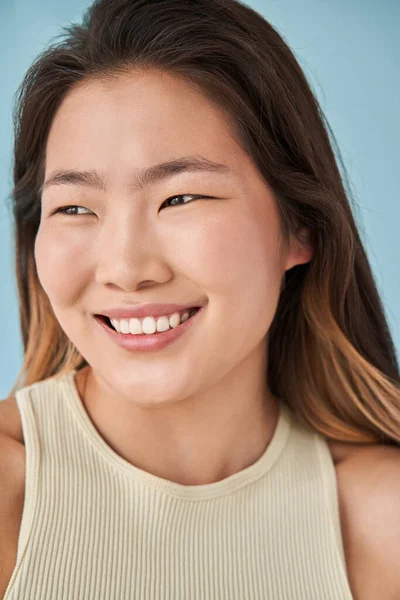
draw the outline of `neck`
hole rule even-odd
[[[261,385],[262,378],[255,380],[244,376],[246,369],[239,370],[235,377],[230,376],[229,382],[222,380],[213,388],[166,406],[150,407],[138,406],[104,384],[102,378],[98,377],[89,366],[76,375],[77,388],[84,406],[95,427],[104,440],[116,453],[135,466],[164,479],[185,485],[200,485],[216,482],[244,469],[258,460],[270,443],[277,423],[279,412],[279,400],[270,394],[265,385]]]

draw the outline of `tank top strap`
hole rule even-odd
[[[333,535],[335,539],[338,551],[345,569],[346,569],[346,562],[340,518],[339,494],[335,464],[326,439],[321,435],[315,432],[315,442],[320,465],[320,469],[323,485],[324,492],[329,521],[331,524]]]
[[[38,384],[34,384],[16,391],[15,396],[20,415],[25,449],[25,485],[23,511],[18,540],[17,561],[17,565],[21,563],[23,555],[26,549],[33,522],[35,511],[35,504],[38,496],[37,492],[41,460],[40,442],[34,407],[32,401],[31,395],[34,388]],[[14,571],[13,578],[18,574]]]
[[[335,465],[326,438],[321,434],[299,419],[290,408],[291,415],[292,433],[286,459],[293,464],[303,465],[307,462],[310,472],[314,472],[318,479],[318,488],[322,496],[318,507],[323,513],[320,518],[324,518],[337,553],[345,579],[347,577],[346,570],[346,562],[341,527],[337,478]]]

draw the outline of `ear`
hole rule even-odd
[[[314,254],[315,246],[311,230],[305,226],[299,227],[295,233],[290,235],[290,239],[289,250],[286,258],[285,271],[286,271],[297,265],[306,263],[310,261]]]

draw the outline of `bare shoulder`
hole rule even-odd
[[[20,415],[15,396],[12,396],[8,398],[0,401],[0,433],[23,443],[23,435]]]
[[[349,444],[332,443],[328,442],[334,460],[337,478],[342,530],[350,587],[356,600],[372,600],[378,598],[382,600],[399,600],[400,591],[400,448],[381,445],[367,445],[359,447]]]
[[[0,597],[3,597],[14,568],[16,561],[18,539],[22,515],[24,496],[25,468],[25,448],[23,442],[22,429],[18,409],[15,398],[10,398],[0,401]]]

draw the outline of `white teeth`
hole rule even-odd
[[[142,334],[143,332],[142,325],[140,319],[135,318],[131,318],[129,321],[130,325],[130,333],[133,334]]]
[[[167,317],[166,316],[162,316],[157,319],[157,323],[156,324],[158,333],[159,332],[163,332],[168,330],[170,325],[169,326],[169,321]]]
[[[161,316],[156,319],[150,316],[141,320],[137,318],[125,319],[110,319],[113,326],[119,333],[128,334],[152,334],[156,332],[162,332],[166,331],[170,328],[176,328],[182,323],[189,319],[190,315],[194,310],[183,312],[182,316],[178,312],[173,314],[169,318],[165,316]]]
[[[120,323],[120,329],[121,333],[129,333],[129,321],[125,320],[121,320]]]
[[[169,323],[170,327],[175,328],[179,326],[180,322],[180,317],[179,313],[174,313],[169,319]]]
[[[120,328],[119,323],[115,320],[117,319],[114,319],[110,318],[110,320],[114,328],[120,333]]]
[[[149,316],[149,317],[144,318],[142,323],[143,333],[147,334],[151,334],[155,333],[156,329],[156,322],[154,318]]]

